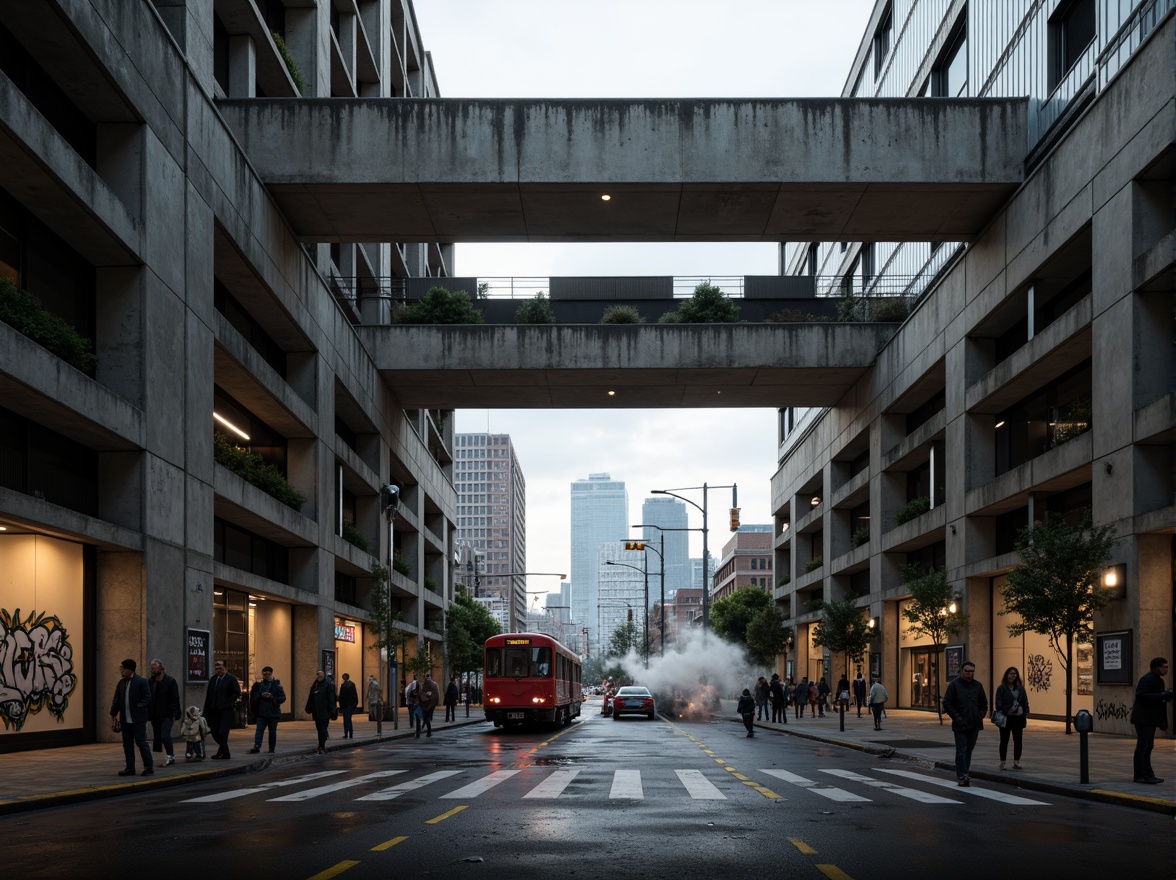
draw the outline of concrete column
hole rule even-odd
[[[93,628],[96,690],[97,738],[104,742],[121,742],[121,736],[113,733],[107,719],[107,712],[119,678],[119,663],[126,658],[134,658],[141,669],[146,667],[147,619],[146,579],[143,554],[138,552],[109,551],[99,550],[96,563],[96,601],[95,624]]]
[[[237,35],[229,37],[229,98],[256,98],[256,44],[250,35]]]

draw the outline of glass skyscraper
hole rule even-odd
[[[646,498],[643,502],[641,524],[661,527],[643,529],[642,541],[664,552],[665,578],[665,594],[668,601],[678,589],[699,585],[691,582],[691,570],[689,552],[688,512],[685,503],[676,499],[662,496]],[[650,572],[658,571],[656,554],[650,554]],[[664,547],[660,542],[664,539]],[[651,577],[651,585],[655,582]]]
[[[609,473],[597,473],[571,483],[571,513],[570,522],[572,618],[588,628],[590,653],[597,654],[600,644],[598,617],[598,564],[600,544],[624,539],[628,532],[628,495],[623,481],[612,480]]]

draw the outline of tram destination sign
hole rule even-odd
[[[524,645],[531,645],[531,639],[527,638],[509,638],[504,641],[507,646]]]

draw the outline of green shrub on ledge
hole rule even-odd
[[[295,511],[299,511],[306,499],[287,480],[276,467],[264,461],[261,456],[247,449],[235,445],[224,435],[217,433],[214,436],[214,460],[223,466]]]
[[[0,319],[33,341],[84,373],[93,374],[98,361],[91,340],[84,337],[65,321],[47,310],[36,296],[20,289],[10,278],[0,278]]]
[[[856,548],[869,541],[869,526],[862,526],[853,532],[851,539],[852,548]]]
[[[823,561],[822,557],[817,557],[805,563],[804,568],[805,572],[808,573],[813,571],[819,568],[823,565]]]
[[[403,558],[399,552],[395,552],[393,558],[393,570],[402,575],[410,578],[412,573],[410,564]]]
[[[370,545],[366,537],[353,522],[344,521],[342,528],[342,536],[344,540],[366,553],[370,553]]]
[[[292,56],[282,35],[275,31],[272,35],[275,45],[284,62],[295,85],[301,93],[305,88],[305,82],[297,65]]]
[[[895,514],[895,525],[899,526],[914,519],[930,510],[930,498],[925,496],[914,499],[902,506]]]

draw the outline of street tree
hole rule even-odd
[[[369,592],[370,620],[369,630],[374,636],[370,649],[376,651],[381,658],[377,665],[381,668],[380,680],[383,680],[383,657],[394,658],[405,642],[408,633],[396,626],[402,621],[402,613],[392,610],[389,599],[389,570],[373,558],[371,562],[372,579]],[[396,705],[395,692],[398,683],[390,680],[385,703],[385,711]]]
[[[773,604],[772,596],[760,586],[750,586],[735,590],[729,595],[713,603],[710,609],[710,625],[714,633],[727,641],[747,649],[748,644],[747,630],[750,623],[762,610],[771,608]]]
[[[827,648],[831,654],[841,654],[845,663],[845,677],[849,678],[849,662],[861,666],[873,635],[864,609],[856,604],[857,594],[850,593],[843,600],[823,602],[820,607],[821,617],[815,626],[812,638],[814,645]]]
[[[607,656],[611,658],[618,658],[626,656],[630,651],[638,651],[641,647],[641,641],[638,627],[632,620],[619,624],[610,636]]]
[[[451,673],[464,674],[483,669],[484,661],[484,645],[487,639],[501,631],[497,621],[484,606],[459,588],[446,612],[445,642]]]
[[[1088,511],[1081,521],[1072,525],[1061,517],[1051,517],[1048,523],[1036,522],[1020,531],[1014,545],[1022,560],[1009,574],[1003,593],[1003,607],[998,613],[1019,615],[1018,621],[1008,625],[1009,636],[1017,637],[1029,632],[1044,634],[1058,658],[1065,677],[1065,734],[1071,734],[1073,648],[1075,643],[1088,644],[1093,640],[1093,613],[1107,604],[1112,594],[1100,586],[1101,572],[1115,542],[1113,526],[1094,527]]]
[[[784,619],[773,604],[759,611],[749,622],[746,629],[746,644],[748,657],[754,665],[764,667],[774,667],[778,655],[784,652],[789,641],[791,633],[784,623]]]
[[[940,724],[943,725],[943,713],[940,698],[939,658],[949,639],[959,634],[967,626],[968,616],[956,609],[951,585],[947,582],[946,569],[939,569],[928,572],[919,564],[909,564],[903,570],[903,578],[906,587],[913,596],[903,610],[903,615],[909,625],[908,630],[913,636],[931,639],[934,651],[932,672],[935,701]]]

